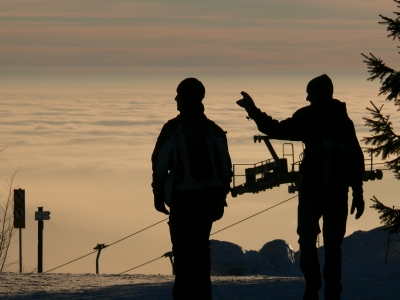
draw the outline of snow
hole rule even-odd
[[[219,300],[230,299],[235,300],[244,299],[249,300],[264,299],[301,299],[304,287],[304,282],[298,267],[299,252],[294,253],[290,245],[282,240],[275,240],[267,243],[258,251],[253,250],[247,251],[230,242],[211,240],[212,273],[219,276],[212,276],[213,288],[213,300]],[[131,275],[108,275],[53,273],[35,274],[0,273],[0,299],[146,299],[157,300],[172,299],[171,295],[173,280],[173,276],[163,275],[143,275],[139,274]],[[400,299],[400,246],[399,235],[392,235],[388,256],[387,264],[385,264],[388,234],[377,228],[369,231],[357,231],[345,238],[343,245],[343,274],[342,279],[343,287],[342,300],[373,300],[380,299],[391,300]],[[320,259],[323,265],[323,247],[319,247],[318,251]],[[322,289],[320,295],[322,300]]]
[[[212,275],[259,275],[282,276],[301,276],[301,272],[294,269],[295,265],[294,253],[290,245],[285,240],[275,240],[267,243],[258,251],[251,250],[249,251],[244,250],[238,245],[228,242],[213,240],[211,240],[211,251]]]
[[[211,249],[212,271],[212,275],[259,275],[282,276],[301,276],[299,264],[300,251],[294,253],[291,246],[285,240],[276,240],[268,242],[258,251],[250,250],[251,251],[244,250],[238,245],[228,242],[211,240]],[[390,246],[387,250],[388,233],[380,228],[376,228],[369,231],[357,231],[345,238],[342,247],[342,271],[343,275],[378,274],[400,274],[400,237],[397,233],[390,236],[391,241]],[[322,267],[324,263],[324,246],[318,248],[318,255]],[[385,265],[386,253],[388,249],[388,255],[387,264]]]

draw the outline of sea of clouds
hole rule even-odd
[[[92,251],[98,243],[111,243],[158,221],[166,217],[154,211],[151,188],[151,165],[150,158],[157,137],[164,123],[177,115],[174,89],[168,90],[147,89],[123,90],[94,89],[90,90],[2,90],[0,105],[0,148],[8,147],[0,154],[1,177],[4,183],[18,169],[14,183],[26,190],[26,208],[27,228],[23,230],[23,258],[25,272],[36,268],[37,224],[34,219],[34,213],[40,205],[51,212],[51,220],[45,222],[44,237],[44,269],[48,270]],[[229,147],[233,163],[254,163],[271,157],[264,144],[254,144],[252,136],[259,133],[254,123],[246,119],[246,113],[234,103],[240,98],[240,90],[227,90],[209,89],[205,99],[206,115],[227,131]],[[283,239],[297,249],[296,223],[296,199],[286,204],[223,232],[216,236],[219,240],[232,242],[246,249],[260,249],[263,244],[274,239]],[[100,270],[104,273],[118,273],[159,256],[171,249],[167,224],[165,222],[105,250],[101,253]],[[228,197],[228,207],[222,220],[214,224],[215,231],[290,197],[285,186],[257,195],[248,194],[234,198]],[[261,109],[279,120],[289,117],[297,109],[307,104],[304,89],[247,90]],[[366,109],[371,99],[379,105],[385,102],[383,97],[376,97],[376,90],[342,90],[335,93],[336,98],[346,102],[349,114],[354,122],[359,139],[369,134],[362,118],[368,116]],[[374,195],[391,205],[396,183],[389,172],[385,172],[383,181],[365,184],[365,195],[367,200]],[[375,211],[370,208],[359,222],[349,218],[348,234],[359,229],[367,230],[379,226],[379,220]],[[68,265],[57,271],[76,273],[95,271],[95,256],[90,256],[78,262]],[[142,268],[141,273],[169,274],[171,269],[166,259]],[[392,104],[387,102],[385,108],[396,126],[400,120]],[[10,249],[10,262],[18,260],[18,240],[16,237]],[[277,153],[282,156],[282,141],[272,141]],[[294,144],[296,161],[301,151],[301,142]]]

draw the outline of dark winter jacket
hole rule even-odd
[[[348,117],[345,103],[332,99],[317,102],[297,110],[292,117],[282,121],[278,121],[262,112],[257,108],[252,109],[249,113],[249,117],[254,119],[260,131],[272,138],[285,140],[302,141],[305,145],[304,156],[300,168],[304,180],[313,184],[323,185],[324,181],[324,171],[327,163],[329,168],[337,171],[330,178],[336,186],[351,186],[354,192],[362,193],[362,178],[364,174],[364,157],[356,136],[354,125],[350,118]],[[332,150],[338,149],[342,151],[342,156],[339,160],[327,161],[323,159]],[[330,148],[323,148],[328,144]]]
[[[207,118],[203,113],[195,116],[186,116],[181,113],[175,118],[167,122],[163,127],[157,140],[152,156],[152,161],[153,179],[152,186],[155,200],[165,202],[169,205],[169,201],[166,197],[166,189],[170,183],[173,189],[172,193],[176,192],[176,187],[184,181],[185,177],[185,169],[182,158],[178,154],[175,166],[174,160],[173,139],[182,126],[200,136],[206,131],[212,131],[216,144],[214,150],[213,157],[210,157],[206,142],[203,140],[196,141],[196,139],[186,138],[186,147],[188,154],[188,160],[191,177],[197,182],[204,183],[204,187],[212,179],[213,173],[212,159],[214,160],[219,177],[222,181],[222,185],[216,188],[214,186],[215,193],[221,195],[221,203],[225,203],[225,199],[230,190],[230,184],[232,176],[230,155],[228,151],[226,133],[216,124]],[[172,170],[174,174],[172,183],[167,182]]]

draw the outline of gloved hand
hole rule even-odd
[[[237,101],[235,102],[241,107],[242,107],[248,112],[252,109],[256,107],[254,102],[252,98],[246,92],[242,91],[241,94],[243,97],[244,98]]]
[[[362,215],[364,211],[365,205],[365,203],[362,195],[360,196],[354,196],[353,194],[353,197],[351,209],[350,213],[353,214],[356,208],[357,209],[356,216],[355,214],[355,219],[359,219]]]
[[[160,200],[158,197],[154,197],[154,206],[156,210],[167,215],[171,214],[168,211],[165,206],[164,199],[160,198]]]

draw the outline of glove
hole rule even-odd
[[[154,206],[156,210],[167,215],[169,215],[170,214],[168,210],[167,210],[165,206],[164,199],[158,199],[158,197],[155,197],[154,200]]]
[[[362,195],[360,196],[353,196],[352,204],[350,213],[353,214],[356,208],[357,209],[356,216],[355,214],[355,219],[359,219],[362,215],[364,211],[365,205],[365,203]]]
[[[235,102],[241,107],[242,107],[248,112],[252,109],[256,107],[254,102],[252,98],[245,92],[242,91],[241,94],[243,97],[244,98],[237,101]]]
[[[212,197],[214,201],[212,202],[214,203],[211,207],[211,217],[213,222],[219,220],[223,217],[225,208],[226,207],[228,206],[226,200],[227,194],[229,191],[228,192],[224,189],[219,189],[213,193]]]

